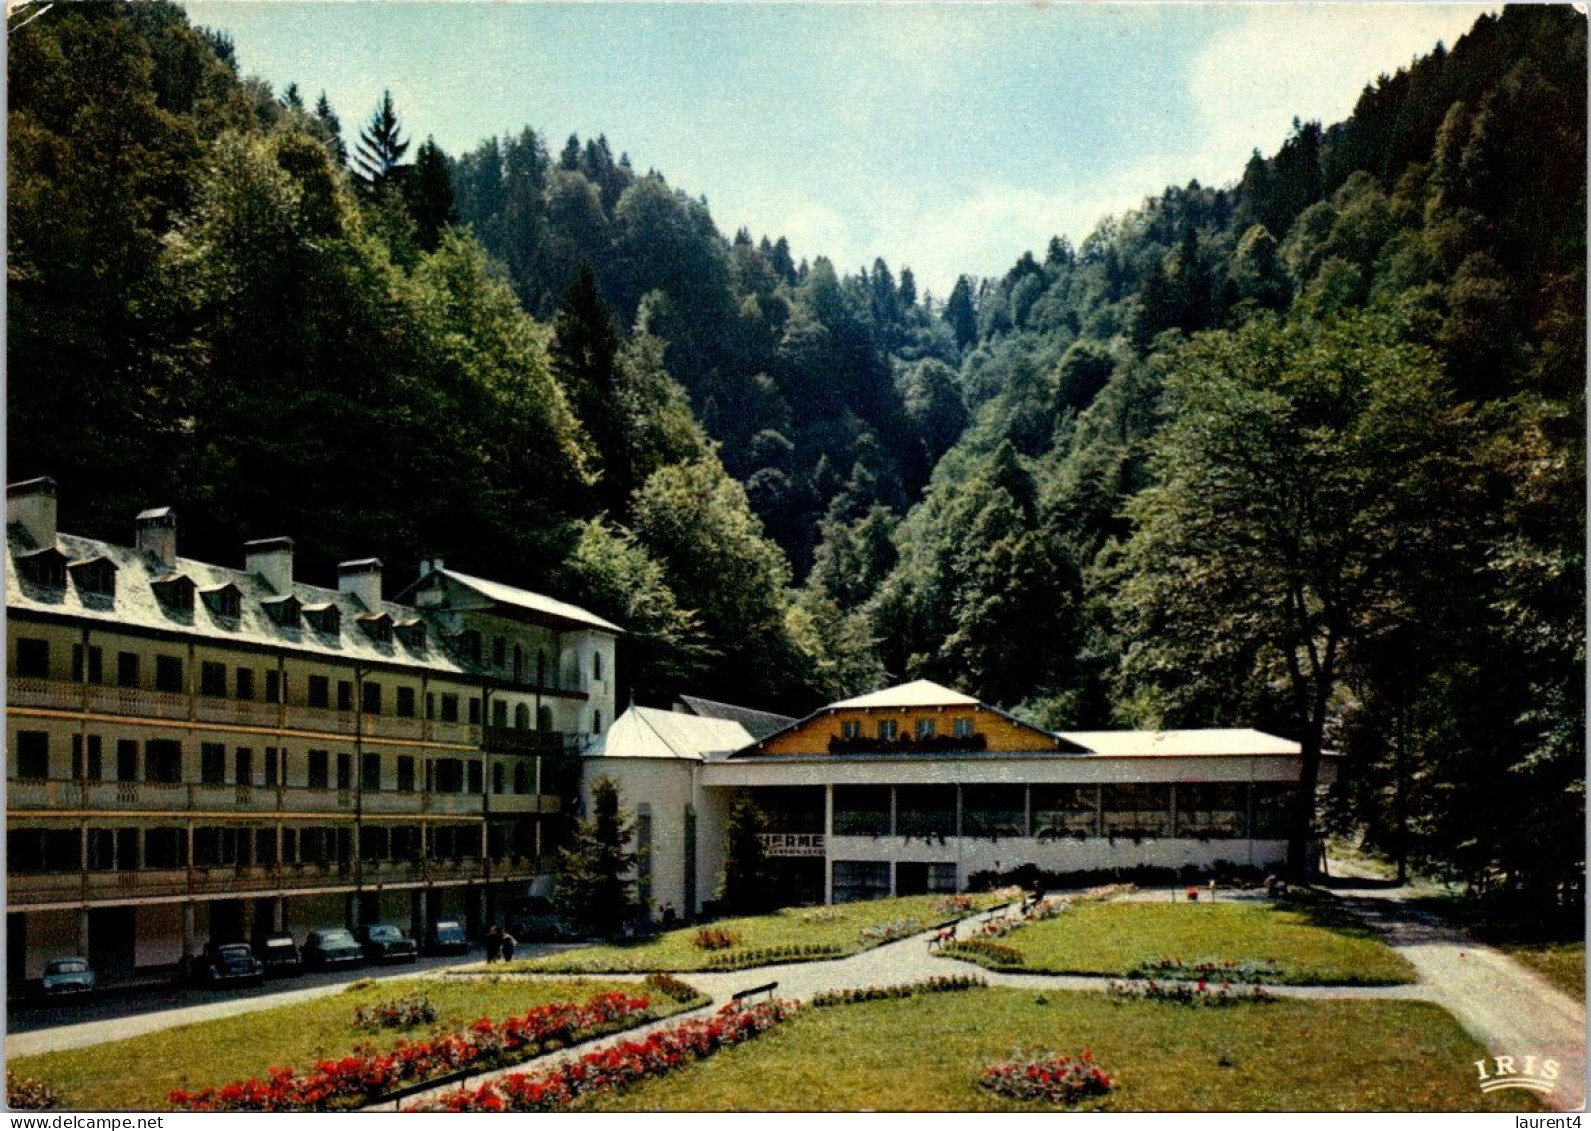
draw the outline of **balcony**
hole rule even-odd
[[[413,717],[374,715],[364,715],[363,720],[363,732],[367,737],[403,739],[417,741],[423,738],[423,730],[421,720]]]
[[[555,814],[561,810],[561,802],[558,797],[549,795],[504,793],[490,795],[490,808],[492,815],[539,814]]]
[[[567,746],[567,740],[563,732],[512,728],[501,726],[486,726],[484,730],[484,747],[488,752],[533,755],[563,755]]]
[[[479,725],[452,721],[429,720],[426,727],[428,738],[433,741],[451,744],[479,747],[482,729]]]
[[[81,684],[34,678],[11,678],[8,683],[8,700],[11,705],[60,710],[80,710],[83,705],[83,688]]]
[[[237,700],[200,695],[195,702],[195,717],[200,720],[260,727],[275,727],[279,725],[281,710],[278,704],[251,700]]]

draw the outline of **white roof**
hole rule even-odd
[[[707,718],[666,710],[632,706],[616,719],[586,757],[655,758],[701,760],[710,755],[739,749],[754,743],[753,737],[740,723],[729,720]]]
[[[620,627],[582,608],[536,593],[448,569],[441,569],[436,572],[480,593],[494,602],[513,606],[616,633],[624,632]]]
[[[1095,755],[1123,757],[1237,755],[1300,755],[1300,744],[1255,729],[1233,728],[1229,729],[1154,730],[1058,732],[1062,739],[1083,747]]]
[[[946,706],[951,705],[976,705],[979,701],[972,697],[927,680],[918,680],[831,704],[829,708],[872,708]]]

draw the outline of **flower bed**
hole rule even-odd
[[[1140,963],[1132,972],[1133,977],[1253,983],[1275,979],[1283,973],[1275,959],[1267,958],[1261,963],[1226,960],[1203,960],[1190,963],[1174,957],[1162,957],[1154,961]]]
[[[594,1051],[544,1072],[509,1074],[475,1089],[460,1089],[445,1096],[437,1107],[447,1112],[521,1112],[554,1111],[567,1108],[584,1097],[605,1093],[649,1077],[656,1077],[729,1046],[748,1040],[790,1017],[797,1007],[789,1002],[769,1002],[750,1007],[731,1003],[710,1017],[683,1021],[657,1030],[640,1039],[623,1041],[605,1049]]]
[[[1273,1002],[1278,999],[1257,982],[1240,984],[1229,981],[1214,983],[1203,980],[1174,979],[1163,981],[1149,978],[1112,981],[1107,988],[1107,994],[1114,1000],[1156,1000],[1188,1005],[1221,1006],[1249,1003]]]
[[[354,1028],[370,1031],[394,1028],[405,1029],[436,1022],[437,1013],[430,1000],[422,995],[355,1007]]]
[[[921,981],[881,987],[871,986],[863,988],[819,992],[812,997],[811,1003],[815,1008],[877,1000],[905,998],[925,994],[959,991],[988,984],[981,978],[969,975],[938,976]]]
[[[667,973],[653,973],[647,975],[643,983],[644,987],[650,991],[683,1004],[706,998],[697,988],[682,980]]]
[[[859,932],[859,937],[862,941],[874,944],[883,944],[913,935],[923,928],[917,920],[902,919],[864,927]]]
[[[947,917],[954,916],[964,916],[973,912],[976,905],[971,897],[963,894],[944,896],[930,903],[930,911],[934,914]]]
[[[385,1092],[468,1068],[482,1070],[514,1063],[556,1048],[637,1023],[648,1014],[650,999],[615,992],[596,995],[584,1004],[552,1003],[499,1023],[483,1017],[464,1031],[416,1041],[400,1040],[391,1052],[381,1054],[361,1045],[343,1059],[319,1061],[311,1071],[300,1073],[286,1067],[269,1069],[267,1080],[252,1079],[194,1091],[175,1089],[167,1097],[174,1107],[194,1111],[318,1111],[353,1108],[378,1100]]]
[[[814,943],[810,944],[796,944],[736,951],[732,953],[715,954],[702,968],[707,971],[732,971],[770,964],[779,961],[804,961],[828,959],[842,956],[848,952],[840,945]]]
[[[940,956],[965,959],[994,968],[1019,968],[1025,965],[1024,956],[1015,947],[984,939],[968,939],[950,943],[937,952]]]
[[[24,1076],[8,1068],[6,1074],[6,1105],[13,1110],[47,1110],[60,1106],[61,1096],[51,1085],[39,1080]]]
[[[985,1067],[980,1079],[981,1085],[999,1094],[1025,1100],[1036,1099],[1058,1104],[1072,1104],[1087,1097],[1106,1095],[1114,1085],[1111,1077],[1093,1061],[1091,1052],[1086,1051],[1080,1056],[1058,1056],[1046,1053],[1023,1056]]]

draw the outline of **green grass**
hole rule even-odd
[[[1042,1111],[1055,1109],[994,1096],[976,1083],[982,1067],[1024,1048],[1076,1055],[1087,1049],[1117,1081],[1112,1094],[1084,1106],[1120,1111],[1450,1110],[1539,1111],[1536,1097],[1516,1091],[1484,1095],[1477,1090],[1473,1062],[1485,1053],[1446,1012],[1428,1003],[1396,1001],[1289,1001],[1214,1009],[1145,1002],[1113,1003],[1102,994],[979,989],[963,992],[805,1011],[771,1032],[670,1075],[594,1101],[591,1108],[604,1111],[873,1110],[902,1111]]]
[[[764,915],[716,921],[712,926],[733,932],[741,941],[734,949],[708,951],[692,944],[699,927],[680,928],[644,941],[593,945],[539,958],[514,961],[503,969],[552,973],[598,973],[656,971],[685,972],[707,968],[716,956],[731,956],[738,951],[790,945],[825,945],[837,948],[836,956],[853,954],[879,944],[862,937],[863,929],[899,921],[910,921],[918,931],[954,917],[933,907],[943,896],[909,896],[824,907],[787,909]],[[978,910],[993,905],[988,895],[970,896]]]
[[[434,1030],[453,1032],[484,1016],[498,1021],[550,1002],[582,1002],[603,991],[641,992],[638,985],[580,979],[557,981],[427,980],[401,979],[278,1008],[178,1027],[124,1040],[10,1060],[9,1066],[23,1075],[41,1079],[62,1092],[67,1109],[168,1110],[167,1094],[173,1089],[212,1086],[263,1074],[272,1066],[310,1068],[317,1059],[346,1055],[359,1043],[387,1050],[403,1037],[418,1038]],[[436,1025],[407,1031],[386,1030],[370,1033],[353,1028],[355,1006],[419,994],[428,997],[439,1013]],[[653,993],[652,1014],[665,1017],[686,1007]]]
[[[1499,948],[1544,976],[1558,988],[1577,1000],[1583,1000],[1586,995],[1586,964],[1585,943],[1584,939],[1576,941],[1541,943],[1500,943]]]
[[[1332,984],[1369,985],[1413,982],[1415,973],[1406,961],[1378,939],[1375,932],[1335,907],[1328,899],[1292,903],[1184,903],[1121,902],[1080,904],[1054,918],[1025,926],[998,941],[1021,952],[1026,971],[1124,976],[1141,965],[1169,957],[1192,963],[1208,960],[1232,960],[1279,968],[1282,974],[1269,980],[1286,984]]]

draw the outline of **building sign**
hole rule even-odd
[[[825,853],[824,834],[813,833],[801,834],[769,833],[759,835],[767,857],[823,857]]]

